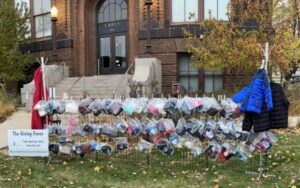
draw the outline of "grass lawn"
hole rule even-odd
[[[47,166],[43,158],[10,158],[0,153],[0,187],[105,187],[294,187],[300,187],[300,134],[290,132],[279,135],[279,142],[274,145],[268,157],[268,173],[274,176],[264,176],[258,181],[255,176],[246,175],[244,171],[257,169],[259,161],[259,155],[255,155],[247,162],[243,162],[233,159],[226,163],[218,161],[209,161],[207,166],[203,156],[195,159],[190,159],[188,153],[177,151],[173,156],[169,157],[164,156],[160,153],[156,153],[150,156],[150,168],[147,164],[147,155],[143,154],[121,155],[117,157],[115,155],[110,158],[105,156],[100,155],[95,162],[95,155],[85,156],[83,159],[77,158],[70,159],[62,156],[54,158],[53,163]]]

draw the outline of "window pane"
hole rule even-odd
[[[42,3],[43,13],[50,12],[51,8],[51,0],[42,0]]]
[[[118,67],[126,67],[126,37],[124,36],[117,36],[115,39],[115,54],[116,52],[115,57],[116,55],[115,66]]]
[[[211,19],[209,18],[213,19],[213,18],[217,19],[217,0],[205,0],[204,3],[204,12],[205,10],[204,18],[207,19]]]
[[[185,55],[186,56],[181,56],[179,59],[179,71],[180,75],[185,75],[189,73],[189,56]]]
[[[185,15],[184,10],[185,1],[183,0],[172,0],[172,21],[175,22],[184,22]]]
[[[108,37],[105,38],[101,38],[100,41],[100,49],[101,47],[100,51],[101,65],[101,66],[105,68],[109,68],[110,66],[110,54],[111,56],[110,49],[110,38]]]
[[[127,9],[122,9],[122,20],[126,20],[127,18]]]
[[[227,16],[228,8],[229,0],[219,0],[218,5],[218,12],[219,10],[218,16],[218,20],[222,20],[227,21],[228,19],[228,14]]]
[[[189,91],[192,92],[198,92],[198,76],[193,76],[191,77],[190,78],[190,86]]]
[[[122,11],[121,13],[121,7],[117,5],[116,6],[116,20],[121,20],[121,15]]]
[[[188,77],[184,76],[181,76],[179,80],[181,88],[184,88],[186,92],[187,91],[189,90],[189,82]]]
[[[209,76],[205,76],[204,84],[205,88],[204,86],[204,92],[207,93],[212,93],[213,91],[213,75],[207,75]]]
[[[103,23],[104,21],[104,16],[103,12],[100,12],[98,15],[98,23]]]
[[[106,7],[104,10],[104,22],[109,22],[109,15],[110,17],[109,12],[109,7]]]
[[[194,21],[198,20],[198,0],[186,0],[185,7],[186,5],[185,18],[186,20],[184,21]]]
[[[43,16],[36,16],[35,19],[35,30],[36,38],[44,37],[43,36]]]
[[[34,15],[41,14],[42,12],[42,1],[40,0],[35,0],[33,1],[34,11]]]
[[[116,16],[115,10],[116,12],[116,8],[115,4],[110,4],[110,9],[109,7],[110,11],[110,19],[108,20],[113,21],[117,20],[116,19],[115,15]]]
[[[215,76],[214,79],[214,91],[222,91],[223,89],[223,76],[219,75],[220,76]]]
[[[51,15],[49,14],[45,15],[43,17],[44,21],[43,19],[44,23],[44,36],[51,36],[51,32],[52,34],[51,29]]]

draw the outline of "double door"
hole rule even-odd
[[[127,38],[126,34],[111,34],[109,35],[101,35],[99,38],[99,48],[98,69],[98,73],[101,74],[122,74],[126,72],[128,62],[127,57]]]

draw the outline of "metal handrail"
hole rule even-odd
[[[79,76],[81,77],[78,77],[76,81],[73,83],[71,87],[66,90],[66,92],[70,91],[75,85],[75,84],[79,82],[79,79],[80,81],[83,76]]]
[[[113,91],[113,96],[115,96],[115,94],[121,84],[124,80],[124,77],[128,75],[129,70],[131,69],[134,64],[135,66],[135,61],[132,61],[134,62],[130,64],[130,65],[124,74],[121,78],[121,79],[117,86]]]

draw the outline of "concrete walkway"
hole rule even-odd
[[[8,146],[7,131],[7,130],[18,129],[31,129],[31,113],[22,111],[18,111],[14,113],[5,121],[6,122],[0,123],[0,149]]]

